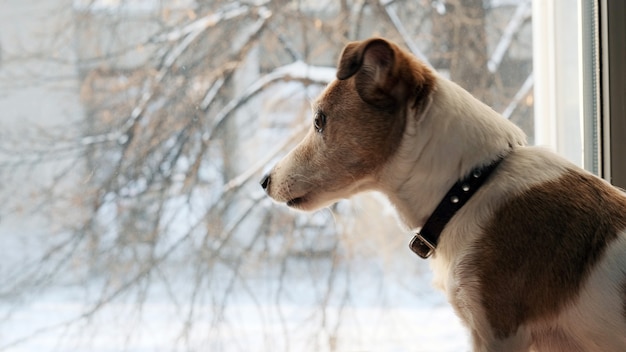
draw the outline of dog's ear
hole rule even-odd
[[[398,93],[398,87],[394,87],[399,81],[394,73],[396,62],[396,51],[392,44],[385,40],[380,38],[375,38],[364,41],[349,43],[344,49],[341,55],[338,66],[337,77],[340,80],[344,80],[354,76],[357,91],[363,100],[369,103],[383,108],[392,106],[399,97],[393,93]]]
[[[351,42],[345,46],[339,60],[337,75],[338,80],[344,80],[349,78],[358,72],[362,67],[374,69],[388,70],[393,64],[394,54],[390,43],[381,38],[373,38],[368,40],[359,42]]]
[[[420,62],[394,44],[382,38],[373,38],[359,42],[351,42],[344,48],[339,61],[337,75],[338,80],[345,80],[354,76],[356,89],[360,97],[368,103],[383,109],[395,109],[405,101],[412,101],[414,108],[424,105],[435,84],[435,75],[424,63]]]

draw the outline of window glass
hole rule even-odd
[[[578,164],[583,164],[579,80],[578,10],[567,1],[483,0],[332,1],[68,0],[3,0],[0,21],[0,309],[0,350],[169,351],[173,350],[256,351],[415,350],[457,351],[469,349],[469,338],[441,292],[432,289],[429,265],[406,248],[412,234],[399,227],[392,208],[379,194],[362,194],[312,214],[296,213],[271,201],[257,184],[263,174],[299,141],[311,123],[310,101],[335,77],[335,61],[346,42],[380,35],[396,42],[523,128],[531,144],[547,144]]]

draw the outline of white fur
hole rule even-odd
[[[476,99],[456,84],[439,77],[430,105],[425,112],[410,110],[415,114],[407,118],[407,124],[402,144],[391,161],[386,166],[379,178],[378,190],[386,194],[397,209],[404,224],[413,230],[421,227],[450,187],[459,179],[465,176],[475,167],[481,164],[487,164],[508,151],[511,147],[525,144],[525,136],[521,130],[504,119],[494,111]]]

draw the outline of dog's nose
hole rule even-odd
[[[270,183],[270,174],[266,174],[262,179],[260,183],[261,186],[266,192]]]

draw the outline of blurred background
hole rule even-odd
[[[334,78],[336,60],[346,42],[379,35],[395,41],[523,128],[531,144],[539,140],[535,102],[533,20],[538,8],[528,0],[276,0],[270,1],[168,0],[0,0],[0,351],[468,351],[468,337],[442,294],[431,289],[429,266],[406,248],[412,235],[399,227],[389,203],[379,194],[363,194],[312,214],[297,213],[268,199],[257,184],[263,174],[304,136],[311,123],[310,101]],[[565,20],[576,19],[576,7],[560,16]]]

